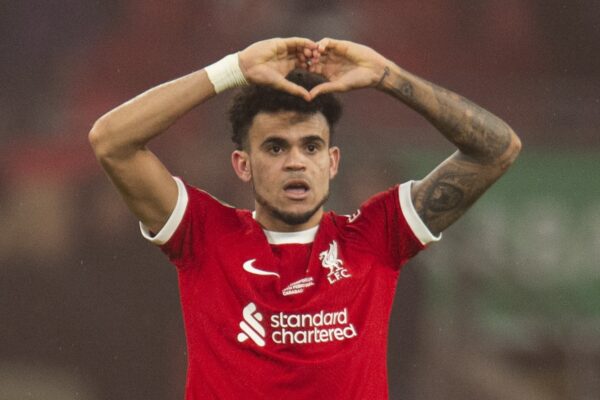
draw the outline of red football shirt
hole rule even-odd
[[[176,177],[179,193],[177,205],[164,228],[154,237],[142,226],[144,236],[160,246],[177,268],[188,349],[186,400],[223,399],[312,399],[388,399],[386,360],[388,322],[400,267],[430,241],[437,240],[419,218],[411,202],[409,182],[372,197],[353,216],[341,216],[327,211],[318,226],[303,232],[285,233],[264,231],[250,212],[224,205],[203,191],[184,184]]]

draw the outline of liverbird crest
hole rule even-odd
[[[327,277],[330,283],[332,284],[341,279],[346,278],[352,276],[348,273],[347,269],[342,267],[343,262],[338,256],[338,244],[334,239],[329,245],[329,249],[320,253],[319,258],[321,261],[323,267],[329,270]]]

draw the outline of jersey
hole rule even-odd
[[[318,226],[303,232],[285,233],[265,231],[253,217],[253,213],[223,204],[202,190],[189,186],[176,178],[179,194],[176,207],[163,229],[155,237],[141,225],[143,235],[159,246],[177,269],[188,351],[186,400],[232,399],[388,399],[386,359],[388,323],[396,284],[401,267],[429,242],[439,239],[431,234],[414,209],[410,194],[410,182],[378,194],[367,201],[351,217],[325,212]]]

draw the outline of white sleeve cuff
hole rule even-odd
[[[178,197],[176,205],[169,218],[161,230],[155,235],[152,234],[147,227],[140,222],[140,229],[143,237],[156,245],[163,245],[172,237],[182,220],[188,203],[188,195],[184,184],[179,178],[173,177],[177,185],[178,191]]]
[[[412,201],[411,190],[413,180],[400,185],[399,190],[399,196],[401,209],[405,219],[415,235],[423,245],[440,240],[442,236],[441,232],[438,236],[434,236],[422,220],[415,209]]]

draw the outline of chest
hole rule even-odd
[[[326,241],[319,240],[309,244],[291,244],[256,246],[237,246],[234,252],[220,249],[217,257],[218,271],[229,282],[235,285],[235,290],[257,299],[261,299],[271,304],[280,304],[284,306],[298,307],[305,303],[317,301],[327,303],[336,303],[336,299],[342,300],[353,297],[357,291],[372,277],[373,268],[377,266],[377,260],[368,254],[362,253],[344,241],[334,238]]]
[[[347,349],[360,338],[367,338],[383,330],[372,327],[386,324],[397,276],[386,268],[377,257],[344,238],[321,235],[311,244],[272,245],[239,239],[235,242],[223,241],[213,243],[204,263],[179,278],[188,331],[209,333],[214,338],[226,337],[232,348],[267,348],[273,352],[292,352],[295,356],[336,354],[342,348]]]

